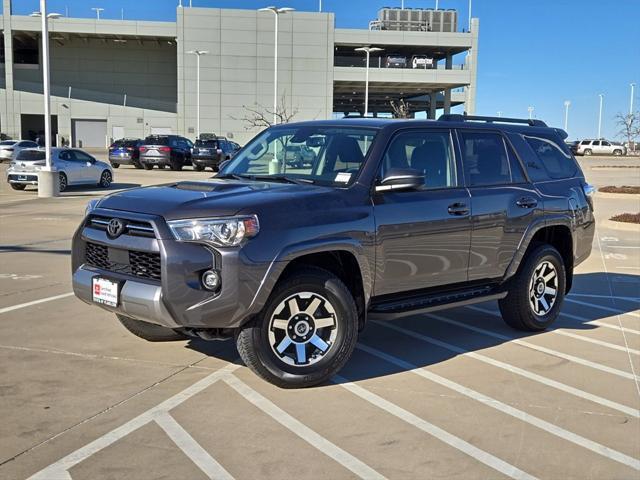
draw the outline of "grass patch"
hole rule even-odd
[[[640,186],[623,186],[619,187],[615,186],[606,186],[599,189],[600,192],[607,193],[635,194],[640,194]]]
[[[640,224],[640,213],[625,213],[617,215],[616,215],[610,218],[610,220],[620,222],[627,223]]]

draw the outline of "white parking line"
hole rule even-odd
[[[154,420],[163,413],[169,411],[237,369],[240,365],[230,364],[211,374],[138,416],[59,460],[31,476],[28,480],[71,480],[68,470],[94,454],[104,449],[129,434]]]
[[[74,295],[72,291],[64,294],[48,297],[8,307],[0,308],[0,314],[3,314],[12,311],[24,308],[43,303],[59,299],[68,297]]]
[[[634,374],[603,365],[578,357],[541,346],[495,332],[444,317],[439,316],[437,320],[503,340],[513,343],[557,357],[563,358],[569,361],[624,378],[630,379],[635,381],[636,378]],[[484,309],[480,309],[476,307],[465,307],[486,313],[493,314],[492,312]]]
[[[574,293],[573,292],[569,294],[569,297],[585,297],[590,298],[613,299],[626,301],[633,302],[640,302],[640,297],[619,296],[601,295],[596,294]]]
[[[577,300],[569,298],[565,298],[566,301],[577,304],[590,307],[591,308],[595,308],[599,309],[620,315],[629,315],[635,317],[640,317],[640,314],[636,312],[627,312],[622,310],[609,307],[601,305],[591,303]]]
[[[333,380],[349,391],[375,406],[419,429],[495,470],[515,479],[531,480],[536,478],[499,458],[434,425],[389,401],[359,386],[340,376],[335,376]]]
[[[390,322],[386,323],[376,321],[375,323],[383,327],[391,329],[420,340],[488,364],[508,371],[564,392],[621,412],[625,414],[636,418],[640,418],[640,410],[617,403],[601,397],[542,376],[537,374],[512,365],[449,343],[398,326]],[[433,318],[438,319],[439,315],[428,315]]]
[[[538,428],[581,447],[637,470],[640,470],[640,460],[634,458],[576,434],[562,428],[483,394],[449,380],[434,373],[376,349],[359,343],[357,348],[421,377],[439,384],[490,407]]]
[[[206,474],[209,479],[234,480],[234,477],[227,472],[190,434],[168,413],[161,413],[155,418],[155,422],[159,425],[177,446]]]
[[[640,355],[640,350],[633,349],[629,348],[619,345],[599,340],[589,337],[582,335],[576,334],[560,329],[556,329],[551,331],[552,333],[569,337],[582,341],[598,345],[607,348],[620,351],[625,352],[636,355]]]
[[[230,375],[223,380],[252,404],[299,437],[361,478],[366,479],[385,479],[385,477],[347,452],[320,435],[296,419],[254,390],[235,376]]]

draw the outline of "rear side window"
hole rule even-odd
[[[488,132],[467,132],[461,131],[460,135],[465,175],[470,186],[486,186],[512,183],[510,167],[505,142],[500,134]]]
[[[576,165],[571,155],[551,139],[540,137],[524,136],[527,141],[540,161],[544,166],[550,177],[556,179],[572,177],[576,172]]]
[[[30,161],[45,160],[45,152],[38,150],[21,150],[17,155],[16,160],[26,161]]]
[[[579,144],[584,145],[589,145],[591,142],[588,140],[584,140]]]

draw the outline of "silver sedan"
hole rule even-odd
[[[69,185],[95,185],[105,188],[109,187],[113,179],[113,172],[110,165],[96,159],[82,150],[69,148],[51,148],[51,155],[52,165],[59,175],[59,190],[64,191]],[[45,165],[45,150],[32,148],[20,151],[11,163],[7,173],[7,180],[14,190],[24,190],[27,185],[38,185],[38,173]]]

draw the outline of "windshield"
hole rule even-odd
[[[367,128],[349,128],[302,125],[295,127],[280,127],[267,130],[255,138],[224,167],[219,176],[230,176],[261,177],[266,180],[280,178],[334,186],[346,186],[354,181],[363,165],[378,130]]]

